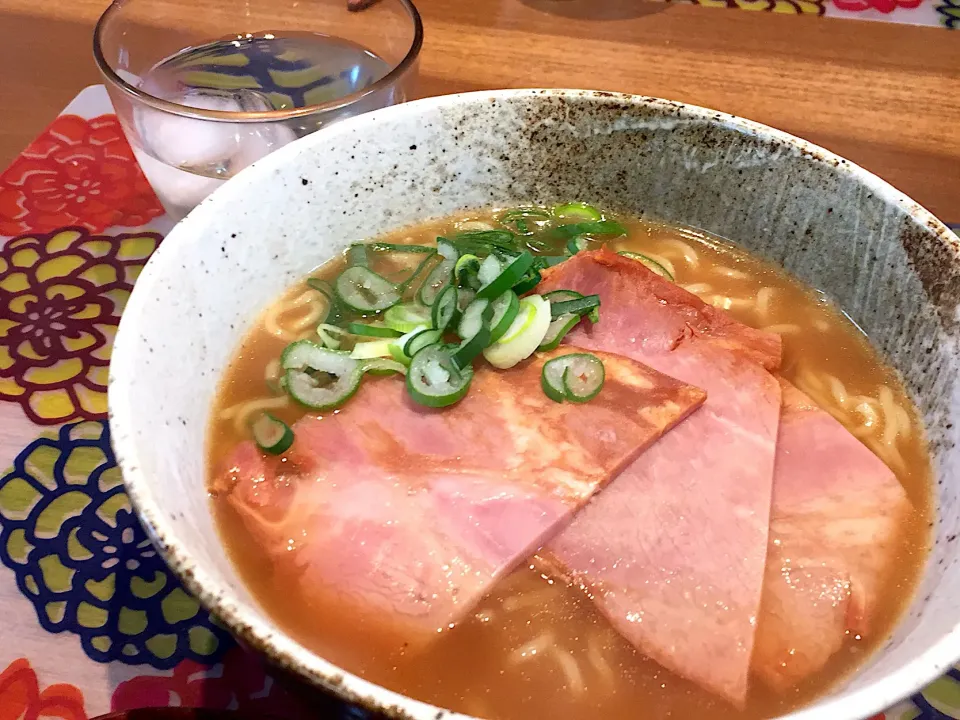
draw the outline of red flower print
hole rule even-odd
[[[36,674],[26,659],[22,657],[10,664],[0,675],[0,720],[35,720],[51,718],[59,718],[63,720],[87,720],[82,693],[74,686],[67,684],[54,684],[40,691]]]
[[[138,708],[175,706],[212,709],[233,709],[294,720],[323,717],[316,704],[300,702],[265,672],[263,660],[257,655],[238,646],[228,651],[219,665],[205,666],[191,660],[184,660],[174,668],[171,675],[147,675],[135,677],[118,685],[111,698],[111,709],[115,712]]]
[[[874,9],[884,13],[889,13],[899,8],[912,9],[920,7],[922,0],[832,0],[838,9],[853,12],[859,12]]]
[[[63,226],[78,225],[96,233],[115,225],[137,227],[162,214],[163,210],[139,167],[114,115],[103,115],[91,120],[72,115],[58,117],[13,163],[0,177],[0,235],[13,236],[28,232],[47,232]]]

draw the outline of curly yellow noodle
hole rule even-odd
[[[763,287],[758,291],[757,296],[756,310],[762,319],[766,319],[770,312],[770,306],[774,292],[773,287]]]
[[[912,436],[913,430],[913,423],[909,413],[902,404],[897,404],[897,411],[900,421],[899,429],[904,439],[908,439]]]
[[[264,326],[267,332],[288,342],[298,339],[300,333],[311,326],[319,323],[325,308],[325,302],[319,293],[309,290],[291,300],[282,300],[276,303],[267,310],[264,316]],[[286,325],[282,320],[283,317],[305,306],[309,306],[309,312]]]
[[[643,254],[650,259],[658,263],[668,271],[672,276],[676,277],[677,273],[673,262],[671,262],[668,258],[655,254],[644,251]]]
[[[750,278],[749,274],[743,271],[723,266],[714,266],[711,270],[715,273],[720,274],[732,279],[744,280]]]
[[[796,385],[807,394],[813,394],[816,390],[820,390],[824,387],[822,379],[812,370],[805,370],[802,372],[798,372],[795,382]]]
[[[795,334],[800,332],[802,328],[797,324],[782,323],[767,326],[761,329],[764,331],[779,334]]]
[[[267,364],[265,370],[265,381],[269,383],[275,383],[279,380],[281,367],[279,358],[272,358]]]
[[[579,665],[573,655],[569,652],[560,648],[553,648],[553,655],[564,674],[566,678],[568,689],[573,691],[576,695],[582,695],[585,689],[583,678]]]
[[[457,229],[464,232],[481,231],[487,231],[495,229],[491,223],[477,220],[468,220],[456,224]]]
[[[675,251],[680,253],[684,259],[692,268],[696,268],[699,263],[699,257],[697,253],[691,246],[684,242],[674,238],[661,239],[661,245],[666,245]]]
[[[220,415],[221,420],[233,420],[234,428],[238,434],[245,432],[253,414],[268,410],[278,410],[288,407],[290,403],[289,396],[285,395],[277,397],[259,398],[238,403],[222,411]]]
[[[878,397],[882,410],[884,418],[884,430],[882,440],[885,445],[892,446],[896,441],[899,434],[899,416],[893,394],[889,387],[881,386]]]
[[[534,657],[539,653],[550,647],[554,644],[554,636],[552,632],[545,632],[533,640],[518,648],[512,651],[509,658],[511,665],[516,665]]]
[[[842,408],[845,407],[848,399],[848,394],[844,385],[839,379],[832,375],[827,375],[826,378],[827,383],[835,400]]]
[[[880,414],[876,406],[878,401],[867,396],[861,395],[850,397],[848,402],[852,407],[853,411],[859,414],[863,419],[863,426],[871,430],[876,429],[880,422]]]
[[[725,310],[729,310],[735,307],[742,307],[750,305],[752,301],[747,299],[727,296],[716,294],[702,298],[707,303],[717,308]]]
[[[615,677],[612,669],[604,654],[602,645],[598,635],[592,633],[588,639],[588,645],[587,656],[589,661],[600,677],[604,684],[611,688],[615,687]]]
[[[698,295],[705,293],[710,292],[713,286],[707,283],[692,283],[694,284],[680,285],[681,288],[693,294]]]
[[[548,601],[554,592],[552,588],[546,588],[532,592],[529,592],[518,595],[513,595],[505,599],[502,604],[505,611],[510,612],[514,612],[520,609],[531,607],[544,606],[548,605]]]

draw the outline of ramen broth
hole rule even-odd
[[[776,695],[752,681],[745,709],[739,710],[642,656],[613,630],[581,588],[567,585],[549,571],[549,564],[535,555],[498,584],[464,621],[442,631],[430,647],[417,651],[354,608],[338,606],[333,594],[304,596],[291,578],[294,569],[263,553],[230,504],[215,496],[213,502],[222,537],[242,578],[267,613],[302,644],[345,669],[398,692],[446,708],[488,718],[761,718],[774,717],[816,698],[854,670],[889,635],[915,588],[928,550],[933,516],[931,471],[921,422],[894,370],[885,365],[856,325],[817,291],[804,286],[784,272],[722,240],[685,228],[626,218],[627,236],[610,242],[615,249],[642,253],[669,269],[678,284],[746,324],[778,333],[783,337],[783,374],[847,427],[896,473],[915,509],[902,528],[899,554],[884,586],[875,632],[869,637],[851,636],[823,670],[784,694]],[[227,371],[212,416],[209,468],[220,468],[236,444],[249,439],[248,419],[265,408],[290,425],[308,411],[294,405],[275,386],[280,351],[293,339],[312,336],[322,311],[306,283],[299,283],[261,316]],[[459,222],[444,220],[401,231],[381,240],[398,243],[434,244],[436,237],[492,220],[488,212]],[[312,275],[332,279],[343,269],[343,259],[336,259]],[[370,267],[388,277],[402,275],[407,269],[374,264]]]

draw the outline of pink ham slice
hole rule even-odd
[[[822,668],[843,643],[847,632],[868,633],[873,623],[886,570],[893,565],[898,548],[899,530],[912,507],[899,481],[888,467],[838,422],[792,385],[782,379],[783,401],[776,460],[769,551],[763,601],[752,666],[757,678],[781,692]]]
[[[644,449],[704,402],[705,393],[626,358],[598,353],[606,367],[606,383],[599,396],[586,405],[558,404],[546,398],[539,384],[544,360],[575,349],[566,348],[536,357],[507,373],[479,367],[467,398],[449,409],[432,410],[413,404],[398,379],[366,379],[355,397],[339,412],[298,421],[294,446],[285,461],[265,460],[248,444],[240,445],[214,492],[225,493],[254,535],[294,573],[304,595],[323,592],[370,618],[378,618],[412,642],[425,641],[461,618],[496,581],[537,548],[591,496]]]
[[[564,288],[601,295],[601,323],[581,323],[568,339],[578,346],[622,354],[645,363],[673,377],[706,388],[709,397],[703,408],[646,452],[576,517],[572,524],[549,544],[548,549],[573,577],[591,586],[598,607],[625,638],[658,663],[738,705],[744,704],[764,574],[780,395],[779,383],[763,368],[779,365],[780,339],[744,326],[635,262],[604,249],[577,255],[548,273],[543,290]]]

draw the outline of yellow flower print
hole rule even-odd
[[[767,11],[786,14],[808,14],[823,15],[825,11],[824,0],[692,0],[693,3],[710,7],[730,7],[755,11]]]
[[[0,399],[19,402],[29,418],[39,424],[58,424],[77,418],[95,419],[106,415],[107,368],[113,340],[123,307],[145,262],[161,240],[161,235],[147,232],[116,235],[94,235],[81,228],[65,228],[50,233],[19,236],[8,241],[0,252]]]

